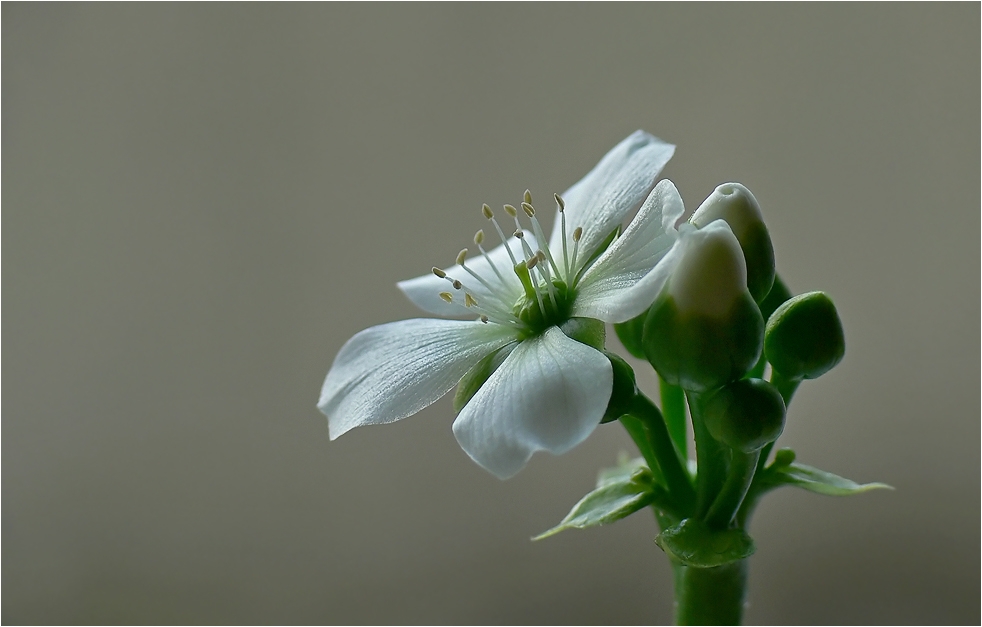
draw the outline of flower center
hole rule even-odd
[[[439,268],[432,268],[435,275],[448,281],[454,290],[439,293],[442,299],[479,315],[482,321],[514,326],[525,336],[535,335],[568,319],[581,263],[578,257],[583,228],[577,227],[567,236],[564,200],[555,194],[561,220],[562,249],[553,252],[537,218],[530,192],[526,190],[520,211],[511,205],[504,205],[504,211],[516,222],[512,238],[507,236],[488,205],[482,207],[483,215],[490,221],[501,240],[510,261],[510,269],[500,259],[497,264],[483,247],[484,231],[480,229],[473,239],[484,261],[480,272],[467,265],[468,249],[461,250],[455,262],[470,278],[463,276],[452,277]],[[529,221],[536,246],[534,251],[520,219],[522,213]]]

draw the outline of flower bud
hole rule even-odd
[[[810,292],[793,297],[775,310],[767,323],[764,347],[766,358],[780,375],[789,380],[812,379],[817,378],[837,365],[844,355],[844,336],[842,326],[834,305],[823,292]]]
[[[651,364],[667,382],[692,391],[706,391],[742,377],[754,366],[760,356],[764,325],[759,309],[747,290],[745,261],[737,240],[724,221],[718,220],[701,229],[683,226],[679,246],[679,260],[674,272],[650,309],[644,326],[643,341],[645,354]]]
[[[745,187],[738,183],[726,183],[717,187],[713,193],[699,206],[690,219],[690,223],[699,228],[704,227],[715,220],[722,219],[728,224],[739,242],[745,257],[747,269],[747,287],[756,302],[760,302],[770,291],[775,275],[775,260],[773,246],[766,227],[763,221],[761,210],[753,194]]]
[[[760,379],[746,379],[733,382],[711,393],[704,401],[702,415],[707,429],[712,437],[732,448],[745,453],[751,453],[774,441],[782,434],[785,422],[786,406],[780,393],[773,385]]]

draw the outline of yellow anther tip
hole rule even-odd
[[[573,233],[572,237],[574,241],[578,241],[581,239],[583,230],[582,227],[576,227],[576,228]]]
[[[532,196],[530,190],[526,189],[524,193],[524,199],[525,203],[531,204],[532,202]]]
[[[467,257],[468,249],[464,247],[458,254],[456,258],[456,265],[463,265]]]
[[[528,217],[533,217],[535,213],[534,209],[531,204],[527,202],[523,202],[521,206],[524,211]]]
[[[448,292],[441,292],[439,295],[441,299],[448,303],[452,303],[453,299],[452,294]]]
[[[515,207],[509,204],[505,204],[503,208],[508,215],[512,217],[516,217],[517,215],[517,211]]]
[[[482,207],[482,212],[485,217],[486,218],[490,220],[494,217],[494,215],[489,205],[485,204]]]
[[[432,273],[438,277],[441,278],[446,278],[446,274],[442,269],[435,267],[432,268]]]
[[[474,238],[474,243],[477,245],[481,245],[483,242],[484,238],[484,234],[483,230],[478,230],[475,235]]]
[[[563,212],[565,208],[565,202],[562,197],[557,194],[554,194],[554,197],[559,207],[559,212]]]

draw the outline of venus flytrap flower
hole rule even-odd
[[[623,322],[643,312],[659,292],[678,257],[668,254],[679,235],[674,226],[684,211],[680,195],[669,180],[651,188],[675,147],[639,130],[613,148],[590,173],[557,199],[557,216],[547,240],[528,191],[519,209],[507,204],[500,219],[486,204],[481,211],[502,244],[487,251],[483,229],[474,238],[477,254],[462,249],[454,266],[398,284],[405,294],[426,312],[449,317],[470,316],[471,320],[413,319],[372,327],[357,334],[343,346],[325,380],[317,407],[327,415],[332,440],[356,426],[388,423],[413,415],[442,397],[466,376],[469,386],[452,430],[468,456],[497,476],[506,479],[519,471],[535,451],[566,452],[584,440],[598,425],[610,400],[613,376],[609,360],[603,353],[603,323]],[[621,236],[610,241],[628,214],[640,205],[637,215]]]

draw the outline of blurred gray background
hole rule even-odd
[[[532,544],[528,538],[557,522],[630,441],[616,424],[603,427],[570,455],[538,455],[517,478],[502,483],[472,463],[453,440],[449,398],[396,425],[359,429],[329,443],[326,422],[314,407],[324,375],[345,339],[366,326],[419,315],[393,284],[451,260],[484,223],[478,208],[566,190],[621,138],[641,127],[679,146],[665,174],[676,182],[691,211],[719,183],[736,179],[750,187],[764,207],[783,277],[796,292],[823,288],[836,300],[846,328],[847,356],[839,368],[798,392],[783,440],[802,460],[860,481],[882,480],[898,489],[839,500],[787,489],[768,498],[755,517],[749,623],[977,623],[980,619],[979,239],[980,5],[769,6],[643,5],[3,5],[3,286],[3,623],[634,623],[671,620],[670,570],[650,514]]]

